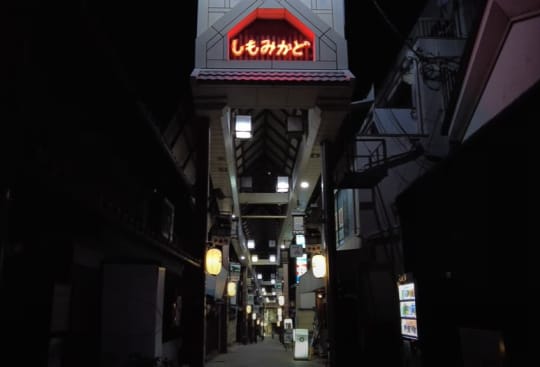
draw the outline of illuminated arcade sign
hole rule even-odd
[[[292,58],[299,58],[303,60],[312,44],[307,40],[300,42],[297,40],[287,43],[285,39],[278,42],[268,39],[262,39],[259,44],[256,40],[251,39],[244,44],[239,45],[239,39],[234,38],[231,42],[231,53],[236,57],[242,58],[242,56],[247,55],[251,57],[264,56],[274,56],[286,58],[288,56],[292,56]]]
[[[290,61],[314,61],[313,33],[285,9],[258,9],[236,25],[228,34],[229,44],[229,60],[267,60]]]

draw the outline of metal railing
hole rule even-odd
[[[419,38],[423,37],[436,38],[456,38],[458,34],[457,31],[455,22],[456,21],[442,18],[419,18],[416,25],[411,34],[413,40]]]
[[[336,164],[335,177],[336,182],[341,182],[350,174],[365,174],[365,178],[371,177],[374,173],[377,178],[385,169],[385,165],[387,158],[387,149],[385,139],[379,138],[364,138],[358,137],[347,144],[343,154]]]
[[[387,153],[386,143],[385,139],[373,139],[359,138],[357,137],[346,149],[346,155],[348,163],[348,167],[351,172],[360,173],[381,165],[386,163]]]

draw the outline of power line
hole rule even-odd
[[[407,38],[404,37],[399,30],[393,23],[389,18],[385,12],[380,6],[378,2],[375,0],[371,0],[371,1],[384,20],[390,28],[407,47],[421,60],[425,60],[425,56],[420,53],[412,47]]]

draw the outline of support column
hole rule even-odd
[[[336,242],[334,206],[334,187],[333,176],[334,154],[332,144],[326,140],[321,143],[321,159],[322,163],[321,182],[322,216],[323,215],[325,246],[327,250],[328,271],[327,276],[327,317],[328,335],[330,344],[329,353],[329,357],[330,367],[337,367],[337,340],[336,336],[337,325],[336,310],[337,294],[336,261],[337,254],[336,247]]]

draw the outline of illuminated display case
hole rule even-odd
[[[401,333],[403,337],[411,339],[418,339],[418,331],[416,309],[416,298],[414,282],[410,281],[410,277],[403,276],[398,284],[399,302],[401,322]]]

